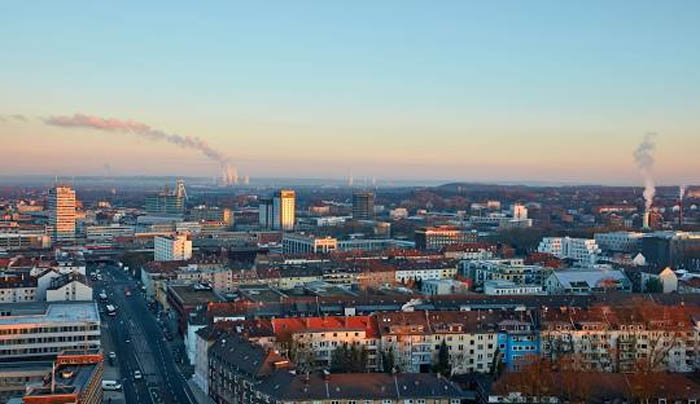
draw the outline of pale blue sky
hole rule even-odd
[[[462,1],[396,1],[136,2],[19,1],[0,4],[0,46],[2,50],[0,115],[18,113],[33,116],[88,114],[141,121],[166,131],[196,136],[225,151],[251,176],[284,175],[342,177],[349,172],[382,178],[435,178],[477,180],[550,180],[634,182],[638,176],[630,156],[645,131],[660,132],[657,171],[660,182],[700,181],[700,118],[700,1],[525,1],[490,2]],[[132,138],[71,129],[48,128],[38,123],[0,122],[0,137],[17,139],[11,158],[0,164],[0,170],[71,174],[96,172],[108,161],[116,173],[214,174],[217,167],[196,153]],[[65,158],[50,159],[61,149]]]

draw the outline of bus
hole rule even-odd
[[[117,314],[116,311],[116,307],[110,304],[111,305],[106,305],[107,314],[111,316],[115,316]]]

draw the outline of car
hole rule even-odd
[[[142,374],[140,370],[136,370],[133,372],[133,376],[134,380],[141,380],[143,378]]]
[[[130,337],[126,337],[125,339],[125,343],[127,343],[127,344],[131,342],[131,341]]]
[[[103,390],[108,391],[119,391],[122,389],[122,385],[116,381],[112,380],[103,380],[102,382],[102,386]]]
[[[108,354],[109,359],[116,359],[116,353],[112,351]]]

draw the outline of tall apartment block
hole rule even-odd
[[[374,202],[375,198],[374,193],[367,191],[362,191],[353,193],[352,202],[352,215],[354,220],[374,220]]]
[[[280,190],[275,193],[272,198],[264,199],[260,199],[259,210],[259,223],[261,227],[274,230],[293,231],[295,224],[295,191],[291,190]]]
[[[51,227],[51,235],[54,242],[70,241],[75,239],[76,225],[76,195],[74,190],[67,186],[57,186],[49,190],[48,202],[49,216],[49,223]]]

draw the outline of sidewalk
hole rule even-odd
[[[198,404],[215,404],[213,400],[209,397],[190,379],[187,382]]]

